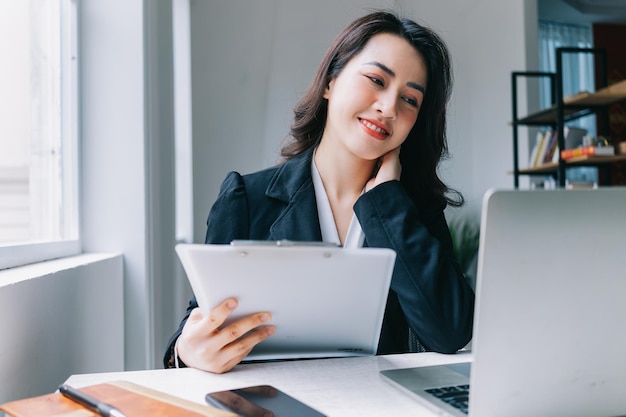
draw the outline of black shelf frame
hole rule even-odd
[[[511,73],[512,97],[512,117],[513,139],[513,163],[514,185],[515,189],[519,188],[519,178],[520,174],[519,165],[519,143],[518,128],[520,125],[531,126],[536,126],[555,125],[542,121],[536,121],[532,118],[518,119],[518,98],[517,94],[519,78],[547,78],[550,80],[551,92],[551,102],[555,102],[556,92],[556,73],[536,71],[517,71]]]
[[[577,118],[593,113],[598,113],[598,109],[593,110],[590,106],[581,107],[574,105],[567,105],[564,103],[563,88],[563,54],[593,54],[595,59],[596,83],[596,91],[607,86],[607,61],[606,50],[599,48],[585,48],[561,47],[556,49],[556,70],[557,74],[556,81],[557,124],[557,137],[559,149],[561,150],[565,149],[564,127],[565,125],[565,108],[582,110]],[[560,187],[565,187],[565,161],[559,157],[558,161],[557,180]],[[584,109],[590,109],[586,115]]]
[[[556,72],[524,71],[512,72],[511,77],[512,98],[513,160],[514,188],[519,188],[519,175],[538,175],[536,174],[520,174],[518,159],[519,155],[518,146],[519,141],[518,132],[518,126],[549,126],[556,130],[559,150],[565,149],[565,142],[564,133],[565,123],[588,115],[601,113],[603,126],[598,126],[598,132],[608,129],[608,113],[606,105],[593,106],[589,105],[566,104],[564,100],[563,85],[563,55],[568,54],[594,54],[596,91],[607,86],[607,57],[605,49],[599,48],[560,47],[555,49],[556,59]],[[550,79],[551,93],[551,100],[553,107],[523,118],[518,117],[517,95],[518,81],[520,77],[541,77]],[[566,162],[559,156],[557,169],[554,175],[559,187],[565,187]]]

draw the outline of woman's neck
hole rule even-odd
[[[338,149],[328,146],[322,141],[316,150],[314,158],[316,166],[319,172],[327,194],[329,198],[335,201],[342,201],[346,198],[355,201],[362,192],[367,182],[371,177],[376,162],[364,160],[355,156],[344,149]]]

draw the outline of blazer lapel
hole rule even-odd
[[[270,182],[266,191],[267,196],[284,201],[287,205],[270,228],[270,239],[275,240],[287,239],[297,241],[321,241],[321,234],[314,188],[311,175],[311,164],[313,152],[313,147],[300,155],[291,159],[280,166],[275,175]]]

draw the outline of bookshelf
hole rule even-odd
[[[622,161],[626,161],[626,154],[618,154],[620,155],[606,156],[585,156],[575,157],[564,161],[566,166],[566,167],[585,166],[595,166],[617,162]],[[522,169],[519,170],[519,174],[524,175],[554,175],[558,170],[558,163],[551,162],[549,163],[545,163],[540,166]]]
[[[603,49],[595,48],[556,48],[556,72],[522,71],[512,72],[511,77],[512,96],[513,162],[514,188],[519,188],[519,176],[524,175],[551,175],[555,177],[557,184],[561,187],[565,187],[565,172],[567,168],[577,166],[603,166],[620,161],[626,161],[626,154],[620,154],[612,156],[585,156],[564,160],[559,156],[557,162],[550,162],[537,166],[521,169],[519,165],[519,141],[518,130],[520,126],[547,126],[556,131],[559,151],[565,149],[565,142],[564,135],[565,123],[592,114],[598,114],[602,119],[604,128],[608,131],[608,106],[618,101],[626,99],[626,80],[607,87],[606,64],[606,54]],[[595,92],[584,92],[568,97],[563,97],[563,55],[572,53],[594,54],[596,62],[597,79],[602,83]],[[554,104],[550,107],[519,118],[517,106],[517,87],[519,78],[537,78],[547,78],[551,87],[551,100]]]

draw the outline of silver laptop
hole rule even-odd
[[[396,254],[392,249],[372,248],[347,249],[332,245],[297,242],[236,241],[229,245],[179,244],[176,249],[202,312],[206,315],[216,305],[229,297],[237,297],[239,304],[228,323],[251,313],[268,311],[273,315],[270,324],[276,325],[276,333],[255,347],[246,360],[358,356],[376,354]]]
[[[626,189],[617,187],[583,190],[490,191],[485,195],[482,214],[471,371],[468,364],[382,371],[382,376],[443,416],[522,416],[526,417],[557,416],[611,416],[626,415]],[[462,394],[469,386],[469,404]]]

